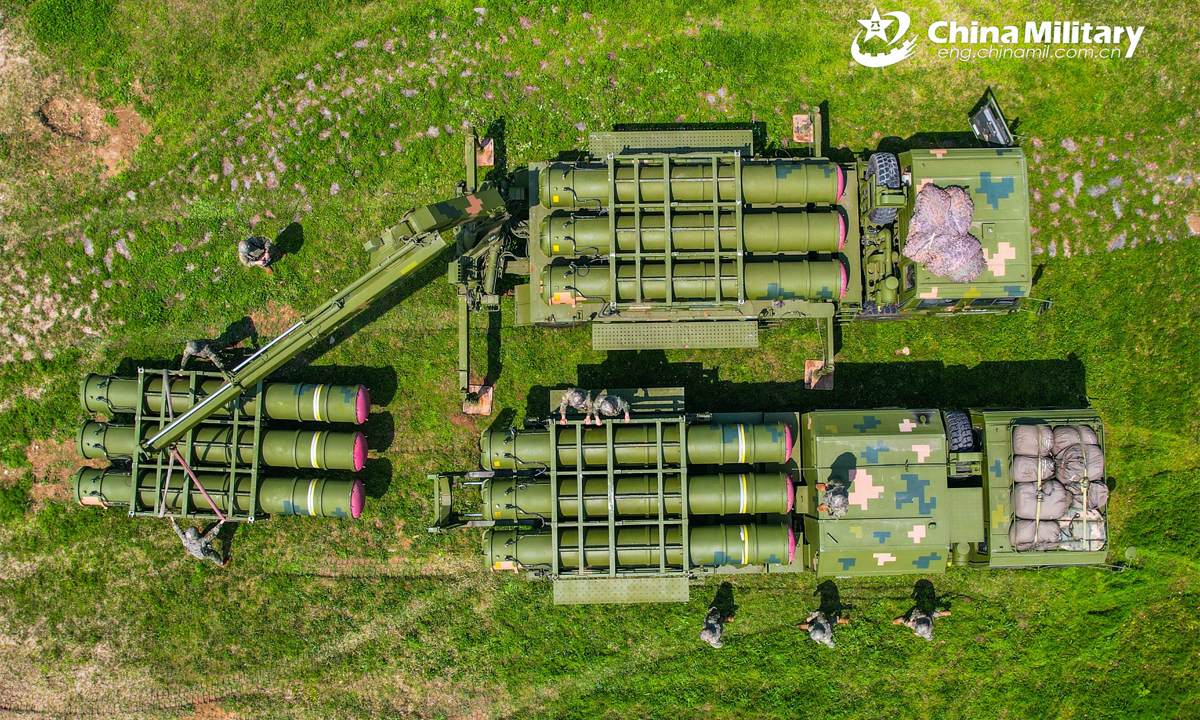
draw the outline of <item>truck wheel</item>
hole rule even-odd
[[[900,171],[897,157],[890,153],[877,152],[870,156],[867,166],[867,177],[875,176],[876,185],[892,189],[900,189],[901,185]],[[870,222],[880,225],[885,225],[894,221],[898,214],[898,208],[875,208],[870,211],[868,218]]]
[[[976,449],[973,429],[967,412],[959,410],[949,410],[943,412],[949,452],[972,452]]]

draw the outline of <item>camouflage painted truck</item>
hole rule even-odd
[[[1108,491],[1104,471],[1104,427],[1097,413],[1086,409],[998,410],[903,409],[691,414],[685,411],[681,389],[611,390],[632,403],[631,421],[607,420],[594,427],[579,417],[529,422],[524,429],[490,429],[480,436],[480,470],[432,475],[437,516],[432,532],[481,527],[484,562],[493,570],[522,572],[531,579],[551,579],[556,603],[687,601],[690,580],[724,574],[812,572],[821,577],[944,573],[948,567],[1017,568],[1097,564],[1106,561]],[[552,408],[563,391],[551,391]]]

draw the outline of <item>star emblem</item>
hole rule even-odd
[[[885,41],[887,40],[886,29],[890,24],[894,22],[894,18],[882,18],[878,12],[877,8],[873,8],[873,13],[871,18],[867,20],[858,20],[867,31],[864,41],[870,40],[873,37],[877,37]]]

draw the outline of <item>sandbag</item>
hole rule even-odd
[[[1068,425],[1053,427],[1052,454],[1055,454],[1071,445],[1082,443],[1088,445],[1098,445],[1099,441],[1096,433],[1090,426],[1084,425]]]
[[[1032,520],[1017,519],[1010,524],[1009,538],[1014,550],[1021,552],[1032,550],[1043,551],[1057,549],[1060,545],[1061,532],[1058,522],[1044,522],[1038,523]]]
[[[1029,482],[1036,482],[1040,480],[1049,480],[1055,476],[1055,466],[1052,458],[1043,456],[1033,457],[1022,455],[1014,455],[1010,470],[1010,474],[1013,481],[1018,483]]]
[[[1071,505],[1073,497],[1060,482],[1051,480],[1041,483],[1042,496],[1040,506],[1038,502],[1038,483],[1018,483],[1013,486],[1010,497],[1014,513],[1018,518],[1027,519],[1056,520],[1062,517]]]
[[[1059,522],[1060,532],[1060,549],[1072,551],[1094,551],[1103,550],[1107,541],[1107,529],[1106,522],[1102,514],[1095,510],[1087,510],[1086,515],[1086,523],[1081,508],[1075,507],[1075,516],[1072,520]]]
[[[1038,456],[1050,456],[1052,452],[1053,433],[1049,425],[1017,425],[1013,430],[1013,437],[1012,444],[1014,454],[1037,457]]]
[[[1056,478],[1063,483],[1077,483],[1086,478],[1092,481],[1099,481],[1104,479],[1104,454],[1098,445],[1090,445],[1082,446],[1078,444],[1073,444],[1065,447],[1055,454]]]
[[[1088,488],[1087,506],[1089,510],[1100,510],[1106,507],[1109,497],[1109,488],[1102,482],[1090,482]]]

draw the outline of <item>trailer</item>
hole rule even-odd
[[[437,516],[431,532],[480,527],[484,563],[494,571],[515,571],[532,580],[551,580],[556,604],[687,601],[689,582],[718,574],[807,573],[833,578],[911,574],[942,574],[950,567],[1027,568],[1104,563],[1107,550],[1107,481],[1104,471],[1104,424],[1090,409],[968,410],[902,409],[687,413],[682,388],[604,390],[629,401],[632,411],[629,423],[607,418],[594,427],[581,417],[569,417],[565,426],[551,418],[529,421],[524,428],[492,428],[481,434],[479,470],[431,475]],[[1028,434],[1049,440],[1028,450]],[[563,390],[550,391],[551,407],[556,407]]]

